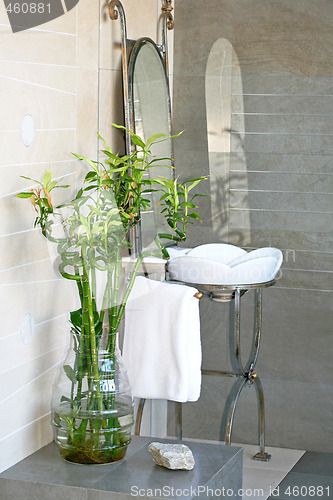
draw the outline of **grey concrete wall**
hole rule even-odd
[[[208,0],[183,0],[175,3],[174,106],[174,131],[185,129],[183,136],[174,143],[177,173],[185,176],[212,174],[204,190],[213,197],[200,200],[204,221],[191,230],[188,241],[189,245],[226,241],[249,249],[267,246],[281,248],[285,256],[282,274],[276,286],[264,291],[263,336],[257,368],[265,390],[267,445],[333,452],[333,268],[333,201],[333,127],[333,3],[329,0]],[[226,378],[204,377],[201,399],[196,403],[184,405],[184,436],[220,439],[221,412],[231,383]],[[204,368],[228,368],[228,307],[202,301],[201,307]],[[256,410],[254,388],[249,388],[240,398],[233,433],[233,442],[256,443]],[[222,38],[226,49],[216,56],[216,76],[224,93],[216,93],[216,109],[221,111],[221,131],[211,126],[212,95],[208,111],[205,86],[207,62],[213,45]],[[252,296],[244,297],[243,332],[243,352],[245,358],[248,345],[248,326],[252,317]],[[223,135],[223,145],[212,149],[207,131]],[[222,69],[219,57],[224,58],[224,65]]]

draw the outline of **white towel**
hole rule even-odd
[[[201,352],[199,306],[199,301],[194,295],[198,290],[188,286],[156,281],[139,276],[136,279],[125,310],[125,326],[123,350],[123,358],[127,368],[133,396],[141,398],[154,399],[166,399],[179,402],[196,401],[200,397],[201,381]]]

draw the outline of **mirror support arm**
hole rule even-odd
[[[174,21],[172,13],[171,13],[173,9],[172,4],[172,0],[164,0],[162,7],[162,15],[163,19],[162,28],[162,47],[166,69],[168,73],[168,49],[167,30],[174,30]]]
[[[129,98],[128,72],[127,61],[128,61],[127,56],[127,31],[125,14],[124,9],[120,0],[111,0],[108,5],[109,15],[112,20],[117,20],[120,16],[121,36],[122,64],[123,84],[123,93],[124,107],[125,121],[126,127],[132,122],[130,114],[131,114],[131,108]],[[130,135],[126,131],[125,137],[126,149],[126,153],[131,155],[131,139]]]

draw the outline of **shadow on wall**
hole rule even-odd
[[[243,97],[241,72],[238,59],[230,42],[224,38],[220,38],[213,45],[209,54],[206,67],[205,82],[208,152],[211,189],[211,223],[217,241],[229,241],[237,245],[247,245],[250,241],[250,215],[244,208],[249,208],[248,199],[248,192],[247,169],[244,147],[245,133]],[[244,209],[238,214],[239,223],[233,227],[229,224],[229,218],[230,196],[235,196],[230,186],[230,163],[232,154],[241,175],[237,176],[238,181],[236,205]],[[238,99],[240,122],[237,132],[232,130],[231,120],[233,99]],[[242,232],[235,229],[237,226],[242,228]]]

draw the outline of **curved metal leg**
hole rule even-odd
[[[226,445],[231,445],[231,436],[234,416],[238,399],[247,381],[247,378],[239,378],[234,384],[231,389],[228,396],[225,406],[222,421],[222,436],[224,436],[224,440]]]
[[[139,403],[136,416],[135,427],[134,435],[139,436],[140,434],[141,425],[144,407],[145,405],[146,399],[142,398],[141,398],[139,402]]]
[[[249,385],[255,384],[258,402],[259,424],[259,439],[260,451],[253,458],[257,460],[269,461],[270,455],[265,452],[265,424],[264,401],[263,389],[260,380],[255,371],[255,367],[259,353],[262,319],[262,289],[255,289],[255,307],[254,328],[252,345],[248,360],[244,369],[241,360],[240,335],[240,306],[241,290],[235,289],[234,302],[231,306],[230,315],[230,356],[231,364],[235,374],[241,380],[236,381],[231,390],[226,401],[222,422],[222,432],[225,439],[225,444],[230,446],[233,421],[237,403],[240,394],[246,383]]]
[[[258,403],[259,425],[259,440],[260,450],[253,458],[254,460],[267,461],[272,457],[265,451],[265,422],[264,399],[264,395],[262,385],[260,380],[257,375],[253,380],[254,385],[256,389]]]

